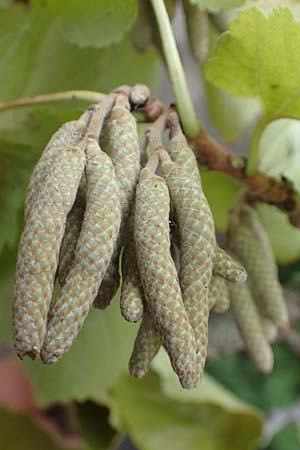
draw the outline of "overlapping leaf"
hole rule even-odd
[[[300,56],[300,22],[295,19],[290,9],[284,7],[275,9],[266,17],[258,8],[249,8],[239,13],[236,19],[230,23],[229,31],[223,34],[214,53],[206,65],[205,72],[207,79],[235,95],[259,98],[263,105],[268,118],[283,117],[300,117],[300,93],[299,86],[300,66],[299,62]]]
[[[225,10],[239,6],[246,2],[244,1],[246,0],[190,0],[190,3],[194,5],[198,5],[199,7],[203,9],[207,9],[214,12]]]
[[[30,0],[34,9],[48,13],[58,18],[60,28],[69,41],[82,47],[91,46],[98,48],[108,46],[121,40],[124,34],[134,22],[137,11],[137,4],[136,0],[107,0],[95,1],[91,0],[83,2],[79,0]]]
[[[210,394],[207,390],[204,399],[197,398],[191,391],[185,398],[180,398],[181,391],[177,384],[176,395],[165,390],[165,385],[161,386],[158,375],[150,372],[142,381],[131,380],[128,375],[121,378],[114,388],[112,396],[113,406],[113,412],[112,417],[116,423],[117,418],[121,427],[129,433],[137,446],[142,450],[150,450],[160,448],[176,450],[196,450],[203,448],[210,450],[240,450],[244,448],[251,450],[257,449],[257,442],[261,433],[261,417],[252,408],[252,411],[246,407],[235,411],[231,409],[230,402],[225,406],[227,400],[217,402],[218,393],[211,401]],[[176,391],[176,380],[173,386]]]

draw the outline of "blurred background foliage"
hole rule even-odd
[[[92,311],[71,351],[53,367],[46,367],[37,361],[17,361],[12,349],[11,320],[12,289],[18,240],[23,224],[23,204],[29,177],[35,163],[53,132],[65,121],[79,115],[85,104],[81,102],[62,103],[1,112],[0,125],[0,426],[0,450],[15,450],[106,450],[133,448],[128,436],[137,448],[143,450],[254,450],[260,448],[271,450],[295,450],[300,448],[300,361],[285,343],[275,344],[275,370],[268,376],[260,374],[243,352],[208,359],[206,374],[200,387],[191,392],[184,392],[179,386],[163,354],[156,359],[151,372],[141,381],[128,377],[127,365],[136,332],[136,326],[125,322],[119,313],[118,298],[106,311]],[[173,100],[160,53],[152,43],[141,51],[136,48],[151,32],[151,23],[141,29],[138,22],[147,1],[125,0],[82,1],[78,0],[36,0],[24,1],[0,0],[0,100],[73,89],[85,89],[106,92],[122,84],[146,83],[150,86],[154,95],[168,102]],[[173,22],[195,104],[201,117],[215,136],[238,153],[245,153],[249,135],[261,106],[256,99],[242,98],[217,86],[203,76],[203,66],[194,62],[188,49],[181,4],[178,2]],[[298,120],[282,119],[271,124],[264,133],[260,143],[260,168],[271,175],[287,177],[299,189],[300,127]],[[299,288],[300,231],[292,228],[284,214],[271,206],[259,205],[258,213],[269,234],[280,268],[282,282]],[[213,212],[218,232],[226,231],[228,214],[239,194],[242,185],[223,173],[209,172],[203,168],[202,176],[204,188]],[[288,5],[297,18],[300,8],[296,1],[259,1],[245,3],[241,0],[190,0],[204,8],[209,8],[211,45],[212,52],[219,35],[236,15],[237,8],[254,5],[265,10],[280,5]],[[275,416],[281,413],[285,418],[274,431]]]

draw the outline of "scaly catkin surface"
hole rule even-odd
[[[191,388],[196,386],[194,374],[196,366],[195,341],[193,330],[189,322],[182,299],[176,269],[170,253],[169,218],[170,200],[167,186],[163,179],[154,174],[146,167],[141,173],[140,181],[137,187],[136,197],[135,236],[137,259],[147,303],[147,307],[153,319],[155,326],[161,335],[163,343],[167,351],[174,369],[178,376],[183,387]]]
[[[14,337],[17,354],[21,357],[27,354],[33,357],[39,354],[46,330],[47,315],[52,293],[56,269],[58,263],[59,251],[64,231],[66,218],[74,202],[79,183],[84,170],[85,160],[84,148],[80,144],[74,147],[70,146],[65,147],[63,151],[56,156],[55,163],[48,168],[48,174],[42,185],[37,199],[34,206],[28,213],[26,224],[24,229],[19,248],[13,306]]]
[[[138,322],[143,316],[145,300],[137,262],[134,238],[134,227],[135,215],[133,212],[129,218],[126,236],[126,240],[122,257],[122,284],[120,300],[120,307],[123,317],[130,322]]]
[[[160,333],[156,329],[150,314],[147,311],[144,316],[141,324],[134,344],[134,348],[130,359],[129,366],[129,371],[132,376],[139,378],[143,377],[148,371],[151,363],[154,358],[158,352],[160,348],[162,340]]]
[[[197,371],[194,375],[198,382],[203,374],[207,350],[209,305],[208,300],[208,293],[213,267],[213,257],[215,245],[215,230],[212,215],[200,184],[195,181],[179,166],[172,161],[162,163],[162,170],[167,183],[178,222],[180,235],[180,271],[179,278],[185,307],[195,333],[197,348]]]
[[[222,278],[216,275],[213,275],[211,281],[209,291],[209,298],[210,310],[213,309],[215,313],[223,314],[229,310],[230,306],[230,299],[226,281]]]
[[[88,145],[86,152],[87,156],[86,174],[87,186],[87,202],[80,235],[76,246],[74,262],[60,294],[50,312],[47,332],[41,355],[44,362],[48,364],[56,362],[69,348],[76,337],[87,315],[101,283],[113,252],[119,229],[121,217],[120,196],[119,189],[111,160],[100,148],[96,142],[92,140]]]
[[[78,238],[80,234],[86,203],[86,183],[85,176],[83,176],[80,183],[74,204],[68,215],[66,222],[65,231],[60,250],[58,267],[57,271],[57,275],[60,285],[63,286],[74,259],[74,254]]]
[[[119,256],[124,240],[125,227],[133,204],[136,186],[140,169],[140,155],[136,121],[133,115],[124,107],[116,105],[113,108],[109,119],[107,123],[108,139],[106,143],[112,160],[119,185],[121,202],[122,220],[119,234],[112,258],[94,303],[95,306],[102,309],[109,305],[118,288],[120,283],[119,266]]]
[[[39,195],[39,193],[54,162],[54,158],[60,153],[63,152],[66,147],[75,146],[79,143],[83,136],[87,127],[89,121],[90,115],[89,111],[85,111],[81,117],[77,120],[68,122],[61,126],[57,132],[52,137],[43,152],[35,167],[30,179],[29,185],[25,202],[25,217],[27,218]]]
[[[247,282],[239,284],[228,283],[228,287],[230,294],[231,310],[243,339],[252,359],[257,367],[262,371],[266,373],[270,372],[273,367],[273,355],[271,347],[268,343],[263,330],[260,316],[249,288]]]
[[[278,280],[277,268],[268,237],[258,219],[254,210],[246,206],[238,213],[233,213],[228,232],[228,248],[235,254],[245,267],[258,295],[264,309],[271,320],[278,326],[286,327],[289,321],[287,309],[284,298],[282,288]]]

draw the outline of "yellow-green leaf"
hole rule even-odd
[[[207,79],[222,88],[235,95],[247,97],[257,97],[262,102],[267,117],[300,117],[300,94],[299,87],[300,65],[300,22],[295,19],[290,9],[285,7],[275,8],[267,17],[258,8],[252,8],[246,9],[238,13],[237,18],[232,21],[229,26],[229,31],[223,34],[220,39],[214,53],[205,67],[205,72]]]

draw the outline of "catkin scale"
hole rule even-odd
[[[137,336],[135,340],[134,347],[130,360],[129,365],[129,371],[131,375],[137,378],[141,378],[148,372],[151,363],[154,358],[158,352],[160,348],[162,340],[160,334],[155,327],[150,313],[146,312],[144,316],[138,332]]]
[[[126,240],[122,256],[122,285],[120,299],[120,307],[123,317],[130,322],[137,322],[143,317],[145,299],[144,298],[143,289],[140,277],[136,256],[134,237],[134,226],[135,216],[133,212],[129,218],[126,236]]]
[[[239,262],[234,258],[222,249],[216,246],[213,258],[213,273],[229,281],[238,283],[246,281],[247,277],[247,272]]]
[[[153,174],[147,167],[142,170],[136,194],[135,235],[136,250],[139,269],[146,299],[147,309],[151,315],[155,326],[161,335],[163,343],[169,355],[173,369],[177,374],[183,387],[188,388],[195,387],[194,371],[196,366],[195,341],[193,330],[190,324],[182,301],[176,268],[170,253],[169,218],[170,200],[167,186],[162,178]]]
[[[119,287],[120,282],[119,267],[119,256],[124,240],[125,230],[129,215],[133,205],[136,186],[140,169],[140,155],[136,121],[132,114],[128,111],[126,107],[116,104],[113,108],[107,126],[109,130],[108,139],[106,144],[113,163],[116,176],[118,181],[120,192],[122,220],[119,234],[112,258],[93,306],[103,309],[108,306],[111,300]]]
[[[55,162],[55,158],[59,153],[63,152],[66,147],[74,146],[78,144],[82,138],[87,127],[90,117],[90,111],[85,111],[79,119],[65,123],[59,129],[52,137],[47,145],[35,167],[31,176],[27,192],[25,203],[25,217],[27,218],[32,207],[34,207],[40,191],[52,166]]]
[[[74,204],[67,217],[64,236],[62,242],[60,250],[58,267],[57,270],[57,277],[61,286],[63,286],[73,262],[76,245],[79,237],[86,204],[86,183],[85,176],[83,176],[80,183]]]
[[[211,281],[209,291],[209,310],[213,309],[217,314],[223,314],[229,310],[230,306],[230,299],[228,290],[227,285],[225,280],[219,276],[213,275]]]
[[[56,155],[54,162],[48,169],[48,174],[39,190],[39,194],[35,200],[34,206],[28,210],[27,220],[22,236],[19,248],[13,303],[13,315],[14,335],[16,352],[21,358],[27,354],[32,357],[39,354],[46,330],[47,315],[52,293],[56,269],[58,263],[59,251],[64,231],[66,218],[74,202],[79,183],[84,170],[85,160],[85,155],[82,143],[75,146],[66,146],[63,152]]]
[[[194,375],[197,383],[202,376],[206,359],[208,332],[208,318],[209,314],[208,291],[213,269],[213,256],[215,245],[215,238],[213,218],[200,183],[193,180],[187,174],[179,165],[171,161],[162,162],[161,168],[169,189],[172,204],[175,210],[180,232],[180,266],[179,279],[184,303],[191,324],[195,333],[197,349],[197,370]]]
[[[230,223],[227,240],[229,249],[234,253],[245,267],[251,280],[251,285],[257,293],[255,297],[269,318],[278,326],[283,328],[287,327],[289,322],[287,309],[284,298],[282,289],[278,279],[277,269],[274,257],[268,237],[259,221],[255,212],[252,208],[245,206],[238,212],[233,212]]]
[[[229,282],[228,287],[230,294],[231,310],[245,344],[251,357],[258,368],[262,371],[266,373],[270,372],[273,367],[273,355],[272,350],[263,331],[261,319],[250,290],[247,283],[234,284]]]
[[[86,150],[87,160],[85,172],[87,184],[87,202],[79,238],[76,247],[74,261],[61,292],[51,310],[49,317],[48,327],[41,355],[44,363],[51,364],[55,362],[68,350],[79,331],[96,295],[111,258],[116,241],[121,219],[120,195],[117,181],[111,159],[100,148],[95,140],[90,140]]]

